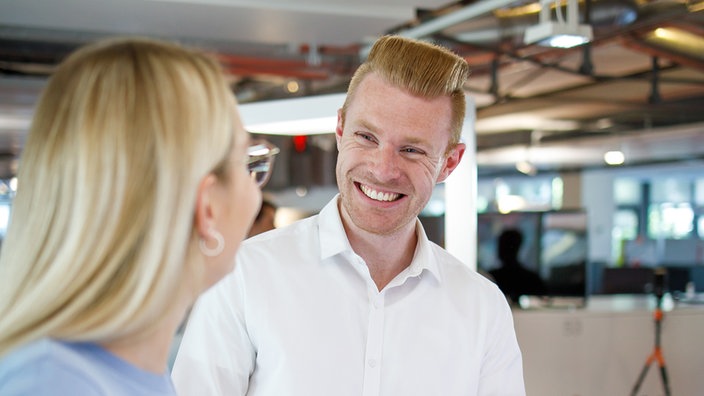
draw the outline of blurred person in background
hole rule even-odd
[[[524,238],[523,234],[519,229],[509,228],[502,231],[497,240],[497,257],[501,263],[500,267],[489,271],[489,274],[505,295],[509,298],[511,303],[518,303],[520,296],[524,295],[529,296],[541,296],[545,294],[547,290],[546,285],[537,273],[527,268],[519,259],[519,254]]]
[[[261,207],[250,230],[248,234],[248,238],[276,228],[275,222],[277,207],[271,198],[265,196],[262,200]]]

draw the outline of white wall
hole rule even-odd
[[[634,306],[634,297],[629,300],[625,297],[607,297],[593,303],[609,305],[606,309],[592,308],[572,310],[547,309],[539,310],[515,311],[514,318],[517,336],[523,354],[524,372],[527,395],[566,395],[595,396],[629,395],[647,358],[654,350],[654,322],[652,312],[654,303],[646,297],[640,297],[641,306]],[[679,307],[665,313],[662,325],[662,349],[673,395],[701,395],[704,388],[704,378],[701,374],[704,361],[704,310],[701,305]],[[637,395],[664,395],[657,364],[653,364]]]

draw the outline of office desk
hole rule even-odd
[[[655,326],[653,316],[655,301],[654,296],[596,296],[589,299],[586,307],[569,309],[545,308],[522,310],[514,310],[514,319],[518,340],[523,353],[526,388],[528,396],[596,396],[629,395],[648,357],[654,349]],[[704,395],[704,304],[674,304],[666,297],[662,305],[665,311],[662,323],[661,342],[668,373],[671,393],[676,396],[689,396]],[[652,396],[664,394],[657,364],[652,364],[638,394]]]

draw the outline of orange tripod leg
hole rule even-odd
[[[654,316],[656,327],[656,339],[654,351],[649,356],[632,390],[631,396],[636,396],[639,389],[648,372],[650,365],[656,362],[659,366],[661,378],[665,393],[665,396],[671,396],[669,385],[669,382],[664,358],[660,344],[661,321],[663,317],[662,311],[659,308],[655,310]]]

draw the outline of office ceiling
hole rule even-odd
[[[581,0],[581,18],[593,26],[595,38],[591,44],[571,49],[552,49],[523,43],[523,31],[538,22],[537,4],[527,1],[489,0],[449,2],[442,0],[347,1],[341,0],[53,0],[4,0],[0,2],[0,173],[12,172],[12,160],[20,153],[36,97],[55,64],[76,46],[109,35],[142,35],[170,39],[206,48],[218,54],[231,79],[233,89],[241,103],[342,92],[369,45],[379,35],[393,33],[436,41],[448,46],[467,59],[473,70],[465,89],[477,106],[477,144],[480,175],[512,173],[516,162],[526,160],[542,171],[561,171],[603,166],[602,155],[605,150],[620,149],[626,153],[626,164],[704,160],[704,1],[664,0]],[[295,82],[298,92],[288,90]]]

